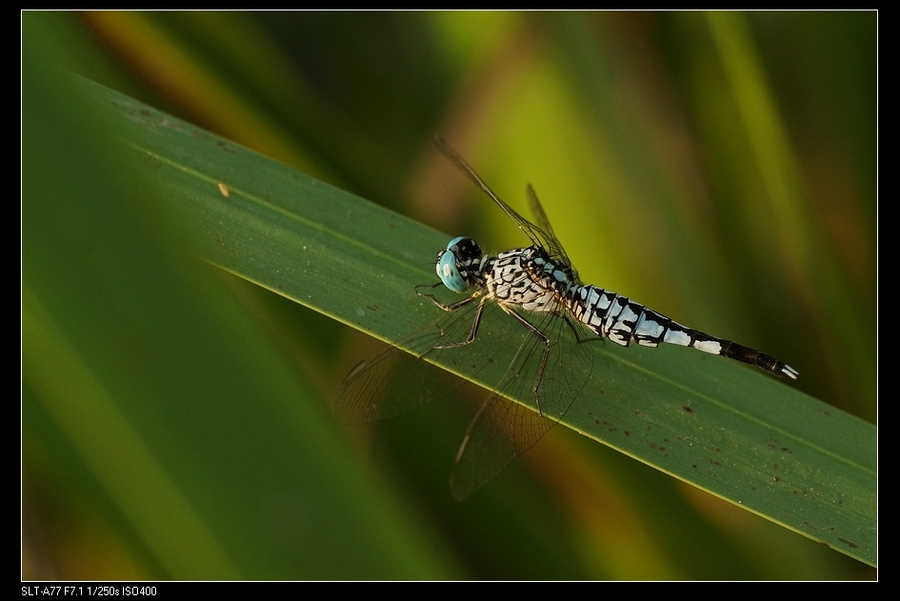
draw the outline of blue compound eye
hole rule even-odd
[[[442,283],[449,289],[455,292],[462,293],[466,291],[469,287],[466,279],[460,271],[458,265],[459,260],[465,258],[457,255],[468,239],[464,237],[457,237],[450,241],[447,246],[446,250],[440,253],[436,267],[436,272]]]

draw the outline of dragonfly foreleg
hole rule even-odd
[[[428,288],[433,289],[439,286],[443,285],[441,281],[433,285],[418,285],[414,288],[417,295],[429,298],[436,306],[445,311],[449,312],[453,312],[466,305],[478,298],[478,294],[474,294],[455,303],[445,304],[438,299],[434,294],[420,292],[420,288]]]
[[[468,337],[464,341],[441,345],[434,346],[433,349],[441,350],[461,347],[470,344],[475,340],[482,316],[487,297],[483,297],[476,311]],[[461,306],[473,300],[474,296],[454,304]],[[450,311],[456,309],[444,309]]]

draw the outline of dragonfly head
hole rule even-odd
[[[455,292],[462,293],[477,285],[477,278],[479,274],[482,256],[482,250],[474,240],[466,237],[458,237],[451,240],[444,251],[439,252],[436,270],[438,276],[446,287]]]

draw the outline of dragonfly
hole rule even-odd
[[[530,208],[538,225],[526,219],[501,199],[444,139],[434,138],[440,151],[495,203],[529,240],[531,245],[494,254],[485,253],[472,238],[461,236],[452,239],[438,254],[435,269],[439,282],[414,288],[417,295],[427,298],[448,315],[409,335],[351,369],[336,392],[331,407],[340,421],[349,424],[366,423],[395,416],[445,395],[434,359],[455,367],[461,375],[474,377],[490,366],[498,382],[474,415],[460,444],[450,478],[451,495],[460,502],[488,482],[534,444],[565,416],[593,372],[593,351],[589,342],[606,339],[621,346],[657,347],[661,342],[691,348],[750,364],[776,376],[797,379],[798,372],[780,360],[751,348],[686,327],[618,293],[582,283],[531,185],[526,186]],[[442,288],[466,296],[456,302],[443,302],[433,290]],[[533,408],[510,399],[531,399]],[[491,343],[479,345],[487,335]]]

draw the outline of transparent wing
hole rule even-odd
[[[555,235],[545,212],[531,184],[527,188],[530,207],[541,226],[535,225],[522,216],[499,197],[446,141],[435,135],[434,140],[439,149],[501,208],[513,221],[516,225],[531,241],[535,245],[543,247],[549,253],[551,258],[562,261],[571,267],[576,283],[580,282],[562,244]]]
[[[556,236],[554,231],[532,185],[528,183],[527,190],[531,210],[543,229],[535,228],[541,232],[548,238],[544,247],[549,253],[551,258],[558,261],[562,260],[565,264],[569,266],[575,284],[581,284],[580,279],[566,252],[561,243]]]
[[[471,380],[481,375],[482,380],[497,382],[506,373],[499,368],[508,364],[523,340],[518,326],[492,302],[485,303],[483,317],[476,337],[471,343],[452,347],[467,340],[470,335],[482,297],[472,296],[470,301],[432,323],[398,340],[382,351],[356,365],[345,377],[332,398],[332,410],[340,422],[352,425],[372,422],[397,416],[446,395],[462,382],[457,377],[452,385],[446,371],[451,370]]]
[[[333,410],[343,423],[362,423],[392,417],[443,396],[455,387],[440,386],[442,371],[430,362],[436,361],[466,376],[482,375],[481,381],[497,381],[495,389],[481,406],[469,426],[458,451],[450,482],[452,494],[458,500],[463,500],[496,476],[518,456],[532,446],[565,415],[591,375],[593,355],[579,324],[568,321],[564,314],[520,312],[520,319],[504,313],[493,301],[485,305],[481,327],[472,343],[452,348],[440,348],[467,340],[480,304],[474,300],[431,325],[408,336],[352,369],[334,396]],[[528,186],[530,206],[541,227],[525,219],[495,194],[455,150],[439,137],[435,141],[440,150],[495,202],[536,246],[543,247],[554,260],[571,267],[571,263],[555,233],[532,187]],[[571,268],[572,279],[578,284],[577,274]],[[511,399],[535,406],[537,411]]]
[[[332,401],[332,409],[339,422],[350,425],[356,425],[394,417],[433,400],[433,390],[438,390],[431,382],[440,377],[439,370],[422,359],[441,339],[439,328],[433,324],[396,343],[403,346],[389,346],[377,354],[357,364],[347,375],[337,390]]]
[[[445,396],[462,381],[457,377],[450,383],[444,370],[430,361],[452,366],[459,373],[473,377],[482,373],[484,379],[498,383],[474,417],[459,448],[450,481],[451,491],[455,499],[462,500],[495,477],[517,457],[533,445],[564,416],[590,376],[593,356],[589,345],[579,343],[576,329],[562,317],[552,314],[525,314],[534,326],[548,336],[550,344],[545,365],[543,358],[546,347],[543,341],[493,303],[487,303],[478,335],[471,344],[455,348],[434,347],[465,341],[469,333],[479,303],[475,300],[434,323],[404,338],[353,368],[336,391],[331,406],[341,423],[357,424],[390,418]],[[512,398],[541,407],[541,414],[511,399]]]
[[[593,363],[592,350],[576,324],[571,324],[562,316],[551,314],[526,314],[534,326],[548,336],[550,343],[546,364],[543,360],[545,343],[518,323],[514,325],[523,332],[519,347],[494,392],[487,399],[473,419],[459,448],[450,481],[451,491],[456,500],[463,500],[503,471],[514,459],[532,446],[565,415],[589,378]],[[510,399],[533,403],[541,412],[536,411]]]
[[[497,394],[491,394],[470,425],[460,446],[450,480],[451,492],[455,500],[462,501],[502,472],[513,460],[534,445],[558,420],[551,419]]]
[[[333,412],[341,423],[353,425],[394,417],[436,399],[441,393],[445,394],[450,391],[439,383],[447,379],[445,371],[428,362],[427,358],[434,353],[442,352],[442,358],[449,360],[461,360],[469,346],[435,351],[436,346],[461,342],[467,339],[479,304],[474,301],[429,325],[403,338],[352,368],[336,391],[332,401]]]

